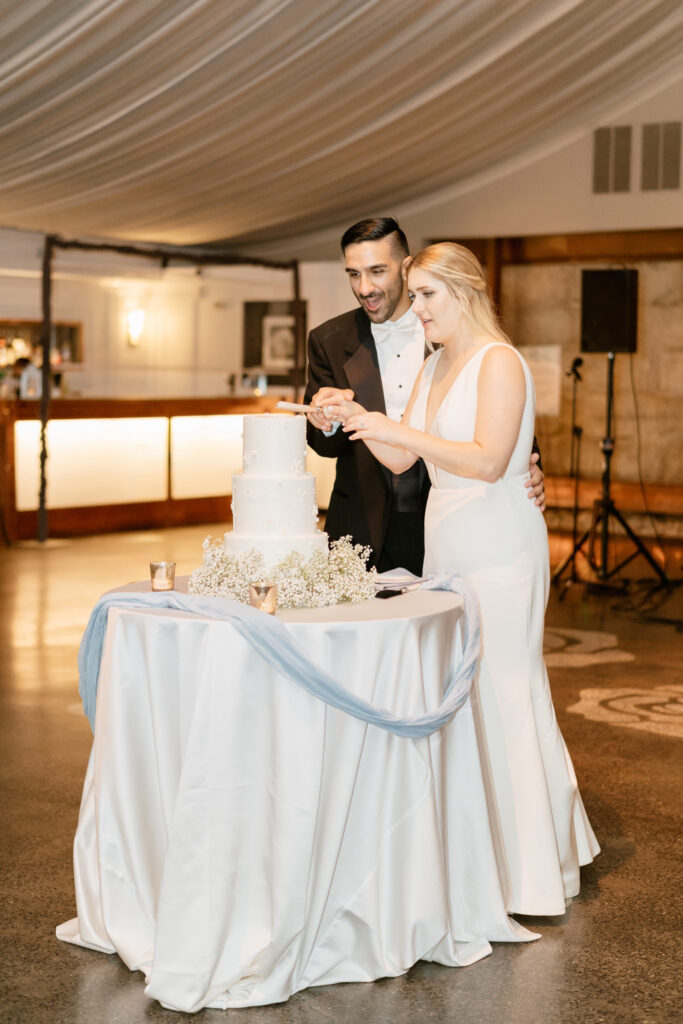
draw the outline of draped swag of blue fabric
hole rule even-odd
[[[472,589],[458,576],[443,573],[435,575],[423,584],[423,588],[448,590],[461,596],[465,606],[463,649],[457,664],[453,665],[439,706],[428,714],[411,717],[400,717],[349,692],[326,672],[311,662],[280,620],[246,605],[223,598],[184,595],[176,592],[157,592],[149,593],[117,592],[108,594],[99,599],[92,612],[79,648],[79,690],[85,713],[94,732],[97,687],[109,608],[169,608],[229,622],[249,643],[257,654],[281,674],[317,698],[361,720],[403,737],[421,738],[443,728],[466,701],[473,682],[480,650],[480,625],[478,605]]]

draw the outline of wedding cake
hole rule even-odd
[[[328,553],[328,536],[317,528],[317,511],[314,476],[306,471],[306,418],[300,415],[264,414],[260,415],[245,415],[243,421],[243,455],[242,472],[232,477],[232,497],[233,529],[224,535],[225,552],[236,557],[255,549],[262,554],[266,568],[275,566],[293,552],[298,552],[307,560],[317,552]]]

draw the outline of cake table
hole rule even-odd
[[[77,917],[57,929],[60,939],[119,955],[130,969],[145,972],[147,995],[176,1010],[256,1005],[282,1001],[304,987],[398,975],[422,958],[449,964],[468,964],[491,952],[488,940],[512,936],[487,933],[487,920],[496,918],[495,894],[477,910],[482,930],[462,935],[457,911],[467,897],[462,880],[495,855],[450,824],[480,813],[485,801],[481,776],[472,772],[472,710],[469,701],[443,730],[421,740],[405,739],[363,723],[309,695],[267,665],[229,623],[166,609],[132,610],[111,608],[101,664],[94,739],[86,776],[74,851]],[[399,714],[419,714],[437,707],[460,636],[462,599],[443,591],[417,591],[384,601],[277,613],[311,658],[356,693]],[[467,785],[450,792],[448,780],[467,772]]]

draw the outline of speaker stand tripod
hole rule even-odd
[[[571,428],[570,475],[573,482],[572,539],[572,551],[558,565],[552,574],[551,583],[558,583],[565,570],[570,566],[570,574],[565,583],[566,588],[577,582],[576,564],[578,527],[580,464],[580,453],[583,428],[576,423],[577,394],[577,385],[582,379],[578,369],[583,363],[583,359],[578,357],[573,360],[571,368],[566,375],[572,377]],[[566,590],[562,590],[560,601],[564,595]]]
[[[587,552],[582,552],[600,581],[606,581],[615,575],[640,554],[643,556],[664,585],[672,585],[670,579],[635,532],[616,507],[611,497],[610,484],[610,462],[615,443],[612,434],[613,383],[615,353],[608,352],[606,433],[600,444],[604,459],[602,482],[602,496],[594,501],[591,526],[575,544],[571,553],[553,575],[554,582],[561,572],[571,561],[573,570],[573,560],[588,540]],[[609,539],[609,527],[611,519],[616,520],[625,532],[635,549],[630,555],[610,569],[608,565]],[[599,560],[594,552],[599,543]]]

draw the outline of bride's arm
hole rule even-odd
[[[368,412],[356,403],[343,403],[325,406],[326,413],[334,419],[341,419],[344,424],[352,418],[359,423],[384,423],[398,427],[408,422],[415,403],[424,366],[423,364],[414,383],[410,398],[402,417],[400,424],[379,412]],[[401,474],[414,465],[419,456],[406,448],[364,437],[363,439],[373,455],[395,474]]]
[[[506,470],[517,440],[525,403],[526,391],[525,377],[519,358],[512,349],[496,346],[483,356],[478,383],[478,401],[474,437],[471,442],[456,442],[445,440],[407,426],[404,422],[396,423],[376,413],[362,413],[349,418],[343,428],[355,440],[363,440],[374,453],[376,447],[384,449],[388,446],[424,459],[452,474],[492,482],[500,478]]]

